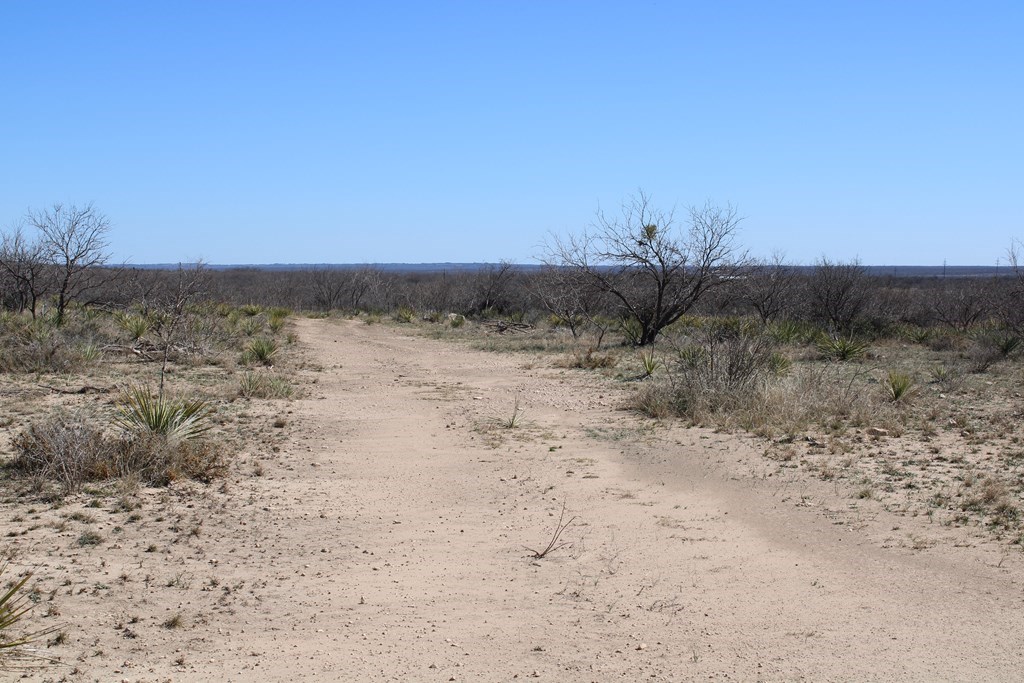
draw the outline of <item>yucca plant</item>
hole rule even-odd
[[[151,320],[147,317],[139,314],[123,313],[119,313],[115,315],[115,323],[127,333],[132,341],[136,342],[144,336],[149,330],[151,326]]]
[[[287,314],[285,313],[272,312],[268,320],[268,325],[271,331],[276,334],[284,328],[287,316]]]
[[[256,316],[244,318],[239,325],[239,329],[246,337],[251,337],[262,331],[263,327],[263,321],[262,317]]]
[[[79,346],[78,350],[78,354],[81,360],[86,363],[92,363],[102,357],[102,350],[94,343],[88,342]]]
[[[243,314],[250,317],[255,316],[262,312],[262,307],[258,305],[250,303],[239,306],[238,310]]]
[[[33,604],[24,592],[24,588],[32,575],[29,573],[13,583],[0,595],[0,670],[8,669],[8,663],[10,659],[24,655],[19,649],[57,630],[56,626],[50,628],[14,636],[13,632],[21,620],[31,611]],[[0,576],[7,572],[8,564],[0,564]]]
[[[249,365],[257,363],[269,366],[276,355],[279,349],[277,342],[272,339],[264,337],[258,337],[251,340],[248,344],[242,355],[242,360],[244,364]]]
[[[655,371],[660,366],[660,362],[655,357],[653,351],[640,353],[640,359],[643,372],[643,377],[651,377]]]
[[[914,392],[914,382],[909,374],[894,371],[890,371],[887,377],[883,382],[883,386],[889,399],[894,403],[907,402]]]
[[[842,361],[848,361],[862,357],[867,351],[869,347],[868,343],[863,341],[857,340],[852,337],[832,336],[823,336],[819,341],[817,346],[822,355],[831,360]]]
[[[209,418],[212,412],[207,401],[200,399],[187,400],[154,394],[149,387],[136,386],[127,390],[121,400],[113,423],[129,433],[148,433],[161,435],[171,439],[189,439],[199,436],[210,429]]]

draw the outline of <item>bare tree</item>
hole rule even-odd
[[[481,268],[474,276],[474,291],[476,300],[474,304],[474,312],[481,314],[490,311],[500,311],[508,305],[508,291],[515,277],[516,273],[514,266],[508,261],[503,260],[497,264],[488,264]]]
[[[49,282],[47,276],[48,267],[43,242],[31,240],[26,236],[22,225],[18,225],[12,231],[4,234],[0,243],[0,274],[9,284],[8,304],[17,308],[19,312],[30,310],[33,319],[36,315],[38,301],[45,296]]]
[[[985,284],[974,280],[956,281],[933,293],[930,299],[930,310],[935,319],[954,329],[965,332],[978,323],[984,320],[990,311],[995,288],[985,286]]]
[[[649,196],[641,191],[623,203],[620,217],[609,217],[599,210],[595,225],[588,231],[548,245],[544,260],[550,264],[577,269],[585,275],[585,282],[614,299],[620,317],[636,326],[636,333],[632,341],[639,346],[653,343],[661,331],[684,315],[708,292],[738,274],[745,258],[735,241],[740,220],[733,206],[719,207],[710,203],[689,209],[688,227],[684,232],[677,226],[673,212],[664,212],[654,207]]]
[[[57,297],[57,323],[62,324],[69,303],[80,299],[87,293],[103,284],[112,276],[111,272],[104,269],[109,260],[107,236],[110,228],[109,220],[90,203],[82,208],[55,203],[51,208],[29,212],[26,218],[28,224],[38,229],[45,259],[52,264],[54,273],[54,290]]]
[[[813,318],[828,325],[835,332],[850,332],[855,321],[861,316],[869,301],[869,292],[866,272],[857,259],[846,263],[832,261],[823,256],[817,263],[808,283],[808,291],[810,311]]]
[[[771,260],[759,261],[752,264],[741,277],[738,284],[739,298],[758,314],[762,322],[766,324],[782,317],[793,307],[794,295],[800,283],[800,278],[795,268],[787,263],[781,254],[774,254]]]
[[[159,382],[159,397],[163,398],[166,371],[171,352],[179,345],[182,337],[187,331],[190,304],[194,302],[206,292],[209,282],[208,272],[202,261],[191,264],[179,264],[174,281],[168,284],[153,297],[153,331],[158,341],[157,347],[161,354],[161,364]]]

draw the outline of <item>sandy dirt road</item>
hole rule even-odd
[[[146,593],[139,583],[105,614],[180,609],[189,621],[183,636],[151,628],[149,639],[105,636],[103,654],[81,662],[83,680],[594,681],[628,680],[853,681],[1024,680],[1024,588],[1020,556],[982,545],[938,544],[922,552],[891,540],[929,533],[926,521],[890,517],[884,511],[856,505],[823,482],[784,481],[759,475],[753,441],[697,430],[657,427],[620,409],[627,388],[581,372],[557,369],[522,355],[486,353],[353,321],[300,320],[298,332],[313,362],[321,366],[309,396],[292,404],[290,438],[260,476],[235,483],[233,498],[211,496],[209,520],[187,559],[198,581],[188,590]],[[551,536],[563,507],[573,522],[560,538],[570,544],[537,561],[524,547],[542,549]],[[111,575],[146,557],[128,547],[109,556]],[[215,568],[218,587],[201,594],[198,579]],[[522,413],[515,429],[500,424],[511,417],[517,400]],[[223,588],[244,585],[226,602]]]

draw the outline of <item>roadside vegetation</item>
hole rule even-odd
[[[829,260],[799,267],[780,256],[758,261],[742,252],[736,211],[709,205],[691,208],[680,221],[641,194],[625,202],[620,216],[599,215],[593,230],[550,243],[542,267],[526,269],[505,262],[468,270],[399,273],[368,267],[297,270],[215,269],[192,263],[169,269],[141,269],[109,264],[106,220],[94,207],[51,207],[3,234],[0,245],[0,495],[6,504],[70,515],[85,526],[74,538],[81,549],[101,547],[111,539],[88,527],[89,507],[105,508],[132,524],[155,491],[225,491],[238,453],[272,446],[286,420],[279,416],[265,433],[253,425],[302,391],[295,374],[302,368],[290,319],[297,315],[385,324],[493,351],[528,354],[530,366],[590,373],[630,390],[624,407],[656,420],[750,434],[763,443],[765,473],[792,473],[834,482],[852,498],[946,525],[968,527],[1008,545],[1024,545],[1024,278],[1019,245],[1009,250],[1010,268],[996,277],[897,277],[873,275],[858,263]],[[522,432],[523,412],[517,400],[499,424],[506,433]],[[42,522],[8,533],[11,548]],[[262,476],[262,465],[249,460],[251,476]],[[49,522],[67,533],[67,519]],[[33,589],[22,580],[15,592]]]

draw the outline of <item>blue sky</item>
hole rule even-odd
[[[215,263],[530,261],[548,234],[578,231],[641,187],[665,208],[712,202],[735,204],[744,217],[742,241],[755,256],[781,251],[794,261],[859,258],[867,264],[993,264],[1024,229],[1024,2],[1012,2],[417,2],[401,3],[283,2],[60,2],[6,0],[0,7],[0,226],[8,226],[30,207],[92,201],[111,218],[114,256],[139,263],[203,259]]]

